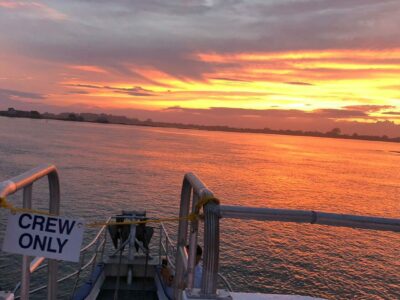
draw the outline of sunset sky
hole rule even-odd
[[[15,108],[54,112],[101,112],[160,121],[243,127],[326,131],[338,126],[347,133],[400,136],[400,0],[227,0],[181,1],[173,0],[101,1],[4,1],[0,0],[0,109]]]

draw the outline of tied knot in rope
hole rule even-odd
[[[194,214],[195,219],[199,218],[203,219],[204,218],[204,214],[200,214],[200,210],[203,208],[204,211],[204,206],[211,202],[218,204],[220,203],[219,199],[213,196],[203,197],[196,205],[195,208],[195,212],[189,215],[189,216]],[[193,221],[192,219],[191,221]]]
[[[9,210],[13,210],[14,208],[12,204],[7,202],[6,197],[0,197],[0,208],[9,209]]]

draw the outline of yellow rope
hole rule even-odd
[[[139,221],[128,221],[118,222],[114,221],[106,222],[97,222],[89,223],[85,226],[92,227],[102,226],[121,225],[134,225],[150,223],[156,223],[171,222],[185,220],[193,221],[197,219],[202,217],[200,214],[200,209],[210,202],[215,202],[219,204],[219,200],[217,198],[213,197],[205,197],[199,201],[196,205],[195,208],[195,212],[192,213],[185,217],[177,218],[169,218],[155,219],[151,219]]]
[[[134,225],[150,223],[174,222],[183,220],[194,221],[201,217],[200,212],[201,208],[210,202],[214,202],[219,204],[219,200],[214,197],[204,197],[196,204],[195,208],[195,212],[192,213],[185,217],[171,218],[151,219],[139,221],[130,221],[118,222],[114,221],[106,222],[94,222],[86,224],[86,226],[91,227],[103,226],[120,225]],[[17,208],[7,201],[5,197],[0,197],[0,208],[9,209],[12,213],[23,212],[33,213],[37,214],[52,215],[46,211],[26,208]]]
[[[5,197],[0,197],[0,208],[3,208],[8,209],[14,214],[18,212],[24,212],[38,214],[47,215],[51,215],[49,212],[41,210],[37,210],[28,208],[19,208],[15,207],[10,203],[7,201]]]
[[[128,221],[118,222],[114,221],[104,222],[94,222],[86,224],[86,226],[91,227],[103,226],[122,225],[134,225],[150,223],[155,223],[170,222],[184,220],[194,221],[197,217],[195,214],[190,214],[186,217],[178,218],[168,218],[156,219],[152,219],[137,221]]]

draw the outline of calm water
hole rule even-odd
[[[62,187],[62,213],[71,216],[79,216],[91,220],[100,219],[123,209],[145,208],[152,215],[169,217],[177,215],[181,184],[184,173],[190,171],[195,172],[224,204],[230,204],[316,210],[400,218],[400,144],[303,137],[212,132],[37,120],[0,118],[0,180],[4,180],[43,162],[53,162],[59,169]],[[400,237],[393,233],[325,227],[321,226],[222,220],[221,269],[237,291],[253,291],[310,295],[334,299],[400,299]],[[0,253],[0,287],[13,288],[19,271],[3,266],[21,260],[18,256]],[[47,207],[46,183],[34,186],[34,202],[39,207]],[[0,241],[5,227],[5,211],[0,211]],[[168,225],[173,236],[176,226]],[[12,200],[18,204],[21,199],[17,196]]]

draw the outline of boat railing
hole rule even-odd
[[[23,190],[23,208],[28,209],[32,209],[32,192],[34,182],[42,178],[47,176],[49,184],[49,192],[50,196],[49,201],[49,213],[55,215],[59,215],[60,203],[60,188],[58,175],[56,167],[50,164],[43,164],[11,179],[0,183],[0,197],[6,197],[13,194],[19,190]],[[22,259],[21,288],[21,299],[29,299],[29,290],[31,270],[31,258],[25,254]],[[48,268],[48,284],[47,299],[56,299],[57,291],[57,281],[58,261],[49,258],[47,266]],[[43,259],[36,259],[39,264],[35,264],[35,268],[38,268]]]
[[[176,269],[175,260],[176,250],[176,246],[175,248],[174,243],[170,237],[166,228],[164,224],[162,222],[159,227],[159,250],[160,264],[163,257],[167,260],[169,266],[174,270]]]
[[[102,261],[104,253],[107,237],[106,226],[102,226],[93,239],[84,247],[80,251],[80,257],[78,269],[74,271],[58,279],[57,278],[57,283],[61,283],[75,276],[72,292],[68,292],[68,295],[74,295],[79,283],[81,273],[90,267],[92,273],[98,261]],[[46,284],[29,290],[29,294],[34,294],[39,292],[47,288],[49,286]],[[36,268],[34,271],[38,271],[44,268],[49,264],[45,263]],[[94,247],[93,253],[87,261],[85,259],[87,253],[91,251]],[[21,283],[19,283],[14,290],[14,294],[17,291]],[[21,294],[20,296],[16,296],[15,299],[24,299]],[[110,219],[112,218],[108,218],[107,223]],[[33,271],[31,268],[31,274]]]
[[[175,244],[172,239],[171,239],[165,226],[162,222],[160,225],[160,255],[159,253],[160,263],[162,258],[167,259],[168,265],[175,273],[176,271],[175,259],[176,257],[176,249]],[[232,287],[228,280],[218,271],[218,277],[224,288],[231,292],[233,291]],[[184,267],[186,273],[188,262],[188,256],[185,254],[184,263]]]
[[[204,258],[202,280],[202,285],[200,291],[201,298],[213,299],[218,298],[217,285],[219,261],[219,246],[220,242],[219,229],[219,220],[223,218],[288,222],[316,224],[323,225],[385,231],[400,232],[400,219],[330,213],[314,211],[236,206],[220,205],[218,201],[209,201],[203,206],[204,216]],[[189,297],[191,294],[195,297],[200,296],[192,294],[195,258],[195,251],[197,243],[198,229],[199,224],[197,219],[190,222],[190,231],[189,228],[189,221],[183,218],[191,212],[195,212],[197,203],[207,198],[213,198],[213,194],[193,173],[187,173],[184,177],[182,187],[180,211],[180,215],[181,221],[179,222],[177,248],[176,255],[176,269],[177,283],[175,287],[175,299],[181,299],[183,290],[187,287],[183,284],[186,269],[185,250],[185,246],[189,240],[189,256],[187,266],[187,271],[188,275],[187,286],[189,293],[185,294]]]
[[[80,257],[79,266],[77,270],[58,279],[58,262],[55,260],[38,257],[31,259],[31,257],[23,255],[22,264],[21,280],[14,289],[14,294],[20,289],[20,295],[15,297],[15,299],[29,299],[29,295],[43,290],[47,288],[47,299],[57,299],[58,284],[66,280],[76,276],[72,294],[74,292],[78,284],[81,272],[91,267],[93,271],[97,261],[102,260],[106,239],[106,226],[103,226],[97,233],[91,242],[80,250]],[[58,215],[60,208],[60,188],[58,174],[56,167],[50,164],[43,164],[22,174],[0,183],[0,197],[6,197],[11,195],[22,189],[23,191],[23,209],[32,209],[32,196],[33,184],[40,179],[47,176],[49,183],[49,190],[50,194],[49,203],[49,213],[53,215]],[[29,289],[30,283],[30,278],[33,273],[48,267],[48,283],[36,288]],[[85,260],[85,255],[93,249],[95,250],[87,262]]]
[[[103,225],[91,242],[80,250],[80,255],[79,266],[78,270],[64,277],[64,281],[65,280],[72,277],[76,275],[74,285],[71,294],[71,298],[74,296],[75,292],[78,287],[81,273],[83,271],[90,267],[92,274],[95,268],[98,261],[103,261],[104,254],[107,240],[107,229],[106,231],[107,226]],[[93,254],[87,263],[85,263],[85,253],[89,251],[93,246],[96,246]],[[107,223],[112,219],[109,217],[106,222]],[[100,256],[100,258],[97,257]]]
[[[182,185],[179,218],[180,218],[178,230],[176,258],[176,276],[174,293],[175,299],[181,299],[182,291],[186,288],[192,291],[194,284],[194,274],[196,250],[198,235],[199,220],[197,218],[190,222],[190,231],[189,228],[189,222],[184,218],[191,213],[197,213],[197,205],[200,200],[213,197],[213,193],[192,173],[187,173],[184,177]],[[208,210],[213,210],[217,203],[209,202],[204,208],[204,246],[203,265],[201,295],[207,298],[215,298],[217,287],[219,255],[219,226],[218,215],[213,213],[209,213]],[[186,245],[189,244],[188,258],[186,260]],[[185,284],[185,278],[187,272],[187,284]]]
[[[387,231],[400,232],[400,219],[395,219],[344,214],[337,214],[313,211],[221,205],[216,201],[209,201],[203,206],[204,220],[204,247],[202,281],[200,292],[201,297],[205,299],[213,299],[218,298],[217,284],[218,278],[227,283],[229,291],[231,289],[225,278],[218,273],[219,267],[219,246],[220,242],[219,229],[220,218],[246,219],[266,221],[274,221],[304,223]],[[192,173],[187,173],[184,177],[182,187],[177,240],[176,247],[167,232],[165,227],[161,222],[160,229],[160,237],[158,253],[160,265],[162,256],[166,256],[170,264],[175,270],[174,291],[176,300],[181,300],[182,292],[186,289],[193,292],[196,249],[198,242],[199,218],[188,220],[187,216],[193,213],[199,214],[197,204],[205,199],[215,199],[212,192]],[[21,288],[21,295],[16,298],[29,299],[29,295],[47,288],[47,299],[57,299],[57,287],[59,283],[76,276],[72,292],[73,295],[78,286],[81,272],[91,267],[93,272],[98,260],[102,260],[105,249],[107,232],[105,224],[89,244],[82,248],[78,270],[58,279],[57,275],[58,265],[56,260],[48,259],[47,264],[43,264],[45,258],[39,257],[32,259],[28,256],[23,256],[22,263],[21,281],[15,289]],[[58,215],[60,207],[60,189],[58,175],[55,166],[47,164],[40,166],[4,182],[0,183],[0,197],[6,197],[22,189],[23,193],[23,208],[32,209],[32,193],[33,183],[44,177],[48,176],[50,197],[49,202],[49,214]],[[48,269],[48,284],[29,290],[30,278],[31,274],[47,267]],[[85,256],[91,249],[95,249],[93,254],[86,263]],[[185,248],[189,243],[189,251]]]

